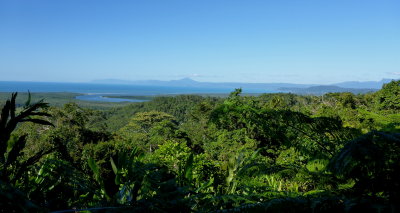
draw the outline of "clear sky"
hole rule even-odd
[[[146,79],[169,80],[187,77],[200,81],[223,82],[265,82],[320,83],[325,84],[351,80],[363,81],[387,78],[400,78],[400,0],[264,0],[260,1],[246,0],[183,0],[179,1],[169,0],[29,0],[0,0],[0,81],[16,80],[21,81],[61,81],[80,82],[103,79],[146,80]]]

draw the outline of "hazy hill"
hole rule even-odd
[[[335,92],[350,92],[356,94],[362,94],[370,92],[374,92],[378,90],[379,89],[365,88],[345,88],[337,86],[327,85],[322,85],[320,86],[316,86],[305,88],[280,88],[279,90],[283,92],[287,92],[299,94],[308,94],[321,95],[326,93]]]
[[[367,82],[353,81],[344,82],[333,84],[333,85],[346,88],[357,88],[361,89],[366,88],[379,89],[381,88],[383,84],[388,83],[394,79],[383,79],[380,81],[365,81]]]

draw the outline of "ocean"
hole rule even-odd
[[[236,88],[213,88],[191,87],[148,86],[146,85],[121,85],[105,84],[83,83],[66,83],[44,82],[24,82],[0,81],[0,92],[63,92],[80,93],[85,95],[77,96],[77,99],[83,100],[96,101],[117,102],[126,101],[135,102],[143,100],[108,98],[102,96],[120,95],[143,96],[171,95],[178,94],[224,94],[232,92]],[[244,92],[251,93],[261,93],[262,91],[254,89],[252,90],[244,90]]]

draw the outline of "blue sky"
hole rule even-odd
[[[147,79],[168,80],[190,77],[195,80],[217,82],[264,82],[319,83],[326,84],[351,80],[363,81],[387,78],[400,78],[400,1],[370,0],[296,0],[288,1],[282,0],[244,1],[228,0],[184,0],[180,1],[166,0],[127,1],[79,0],[9,0],[0,0],[0,80],[84,82],[99,79],[143,80]]]

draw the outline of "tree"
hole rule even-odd
[[[398,81],[392,81],[389,83],[383,85],[382,89],[377,92],[376,100],[377,108],[381,110],[391,110],[396,111],[400,110],[400,80],[396,80]]]
[[[30,96],[22,110],[22,111],[16,114],[16,106],[15,101],[18,93],[13,93],[10,99],[7,101],[2,110],[0,121],[0,179],[6,182],[14,183],[21,177],[28,167],[39,161],[43,156],[51,152],[53,150],[42,150],[23,162],[19,162],[17,158],[21,155],[26,143],[26,135],[11,137],[12,132],[16,129],[18,123],[29,122],[46,125],[53,125],[43,118],[52,116],[51,115],[41,110],[49,105],[42,100],[33,104],[30,103]]]
[[[141,112],[136,114],[126,126],[120,129],[117,133],[116,139],[126,141],[130,143],[134,143],[143,150],[149,150],[150,153],[159,145],[170,139],[182,139],[186,140],[187,138],[186,134],[178,129],[178,123],[172,115],[163,112],[155,111],[148,112]]]
[[[1,211],[22,212],[39,211],[36,206],[26,199],[25,195],[14,188],[17,181],[28,171],[29,167],[38,162],[43,156],[53,151],[50,149],[43,149],[39,151],[32,156],[26,159],[18,159],[22,156],[26,143],[26,135],[18,136],[12,136],[13,131],[16,130],[18,123],[29,122],[46,125],[53,125],[48,121],[44,119],[51,116],[47,113],[41,110],[49,105],[42,100],[33,104],[30,103],[30,95],[25,105],[21,111],[17,113],[15,101],[18,93],[13,93],[10,99],[7,100],[1,111],[0,124],[0,207]]]
[[[354,180],[355,184],[352,188],[357,195],[366,195],[371,194],[374,196],[387,196],[390,202],[396,203],[400,198],[400,163],[400,134],[379,132],[373,131],[347,143],[343,149],[331,160],[329,167],[338,176],[346,180]]]

